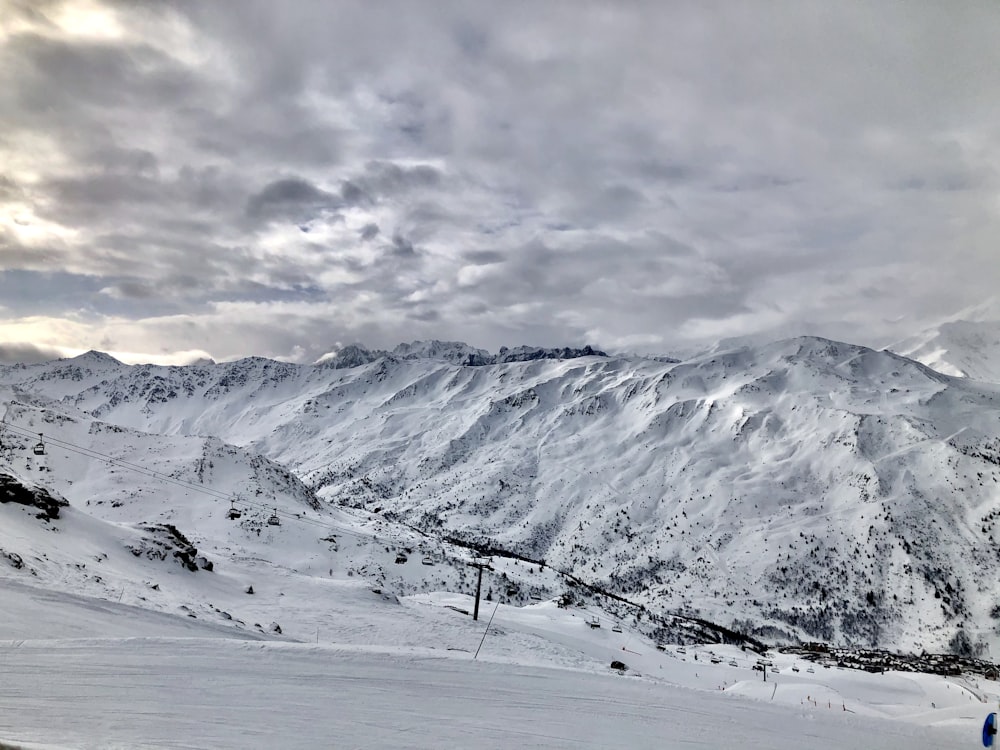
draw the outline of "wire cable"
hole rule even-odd
[[[192,492],[196,492],[218,500],[271,512],[278,517],[307,524],[317,528],[367,541],[370,537],[359,533],[332,526],[324,521],[291,511],[280,509],[275,505],[247,499],[239,493],[228,493],[174,477],[168,474],[65,440],[19,426],[8,421],[6,413],[0,424],[13,434],[31,439],[39,435],[43,445],[51,445],[67,452],[73,453],[147,476]]]

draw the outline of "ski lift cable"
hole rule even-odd
[[[282,509],[276,509],[272,503],[255,501],[244,498],[238,493],[228,493],[176,478],[168,474],[133,463],[69,441],[50,436],[46,440],[54,446],[70,452],[117,466],[153,478],[158,479],[166,483],[220,500],[236,503],[263,511],[271,510],[273,515],[307,524],[319,529],[365,541],[369,540],[370,536],[338,527],[332,526],[327,522]],[[0,421],[0,425],[23,437],[32,437],[37,433],[7,421],[11,403],[8,403],[7,409]]]
[[[207,487],[195,484],[146,467],[105,454],[99,451],[56,438],[50,435],[44,439],[50,445],[64,450],[108,463],[118,467],[128,469],[147,476],[160,479],[168,483],[222,499],[229,499],[229,494]],[[12,431],[22,436],[30,437],[36,433],[6,422],[7,427]]]
[[[271,510],[273,515],[307,524],[322,529],[363,540],[369,539],[366,535],[332,526],[319,519],[314,519],[281,509],[276,509],[272,504],[245,499],[238,493],[228,493],[178,479],[167,474],[132,463],[84,446],[50,436],[46,440],[52,445],[66,451],[114,465],[147,476],[184,489],[206,495],[215,499],[226,501],[265,511]],[[5,415],[0,424],[15,434],[25,437],[33,437],[37,433],[7,421]]]
[[[89,448],[50,436],[47,440],[52,445],[64,450],[130,470],[181,488],[206,495],[219,500],[223,500],[266,511],[270,509],[274,515],[306,523],[322,529],[331,529],[335,528],[321,521],[298,515],[293,512],[282,510],[275,510],[272,504],[245,499],[238,493],[227,493],[178,479],[167,474],[125,461]],[[32,437],[35,433],[15,425],[5,423],[12,431],[22,436]],[[352,534],[335,529],[339,533],[344,533],[362,539],[367,538],[359,534]]]

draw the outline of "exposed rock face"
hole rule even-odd
[[[69,505],[65,499],[54,496],[44,489],[36,487],[27,487],[14,477],[8,474],[0,473],[0,504],[13,503],[37,508],[40,512],[35,516],[47,521],[59,518],[59,509]]]
[[[143,556],[151,560],[166,560],[171,558],[176,559],[185,569],[195,572],[201,569],[212,571],[214,567],[175,526],[168,524],[150,524],[139,527],[149,534],[142,542],[128,547],[132,554],[137,557]]]
[[[472,347],[460,342],[446,342],[431,340],[400,344],[390,352],[382,350],[370,350],[358,344],[347,345],[335,355],[323,360],[322,366],[337,369],[342,369],[362,366],[383,358],[393,362],[423,359],[440,360],[467,367],[478,367],[515,362],[533,361],[543,359],[571,359],[589,356],[608,357],[606,353],[588,346],[581,348],[547,348],[527,346],[503,347],[494,355],[485,350]]]
[[[588,356],[608,357],[606,353],[588,346],[578,349],[566,347],[562,348],[544,348],[521,346],[513,349],[502,347],[494,361],[498,363],[504,363],[526,361],[533,361],[543,359],[573,359]]]

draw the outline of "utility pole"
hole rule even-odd
[[[490,565],[491,561],[490,558],[477,558],[472,562],[467,564],[478,569],[476,592],[473,617],[474,621],[478,620],[480,600],[482,577],[484,569],[493,571],[493,569]]]

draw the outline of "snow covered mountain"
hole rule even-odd
[[[675,362],[578,350],[513,349],[494,355],[461,344],[417,343],[387,353],[350,346],[310,367],[258,359],[183,367],[127,366],[98,353],[40,365],[0,367],[0,394],[9,405],[1,471],[59,494],[74,506],[63,512],[95,514],[107,525],[101,533],[164,537],[152,524],[176,526],[198,550],[267,559],[276,555],[291,568],[319,571],[337,546],[337,564],[402,593],[469,584],[463,565],[437,570],[431,582],[394,567],[395,546],[377,547],[375,524],[407,523],[431,560],[457,559],[462,544],[504,549],[546,566],[492,573],[487,583],[499,598],[567,593],[570,583],[557,570],[657,611],[683,613],[760,636],[914,649],[968,651],[991,643],[1000,620],[997,539],[1000,514],[1000,386],[950,377],[898,355],[816,338],[798,338]],[[321,544],[316,524],[369,529],[346,556],[344,544]],[[231,495],[239,494],[246,515],[236,524],[223,516]],[[30,450],[38,431],[52,446],[42,462]],[[272,511],[289,521],[276,530],[266,523]],[[100,468],[77,452],[87,449],[105,461]],[[133,466],[149,467],[150,479],[135,478]],[[217,494],[194,502],[205,486]],[[162,474],[178,482],[162,487]]]
[[[944,323],[890,347],[893,351],[918,361],[942,373],[1000,384],[1000,321],[994,320],[973,321],[969,320],[956,320]]]

